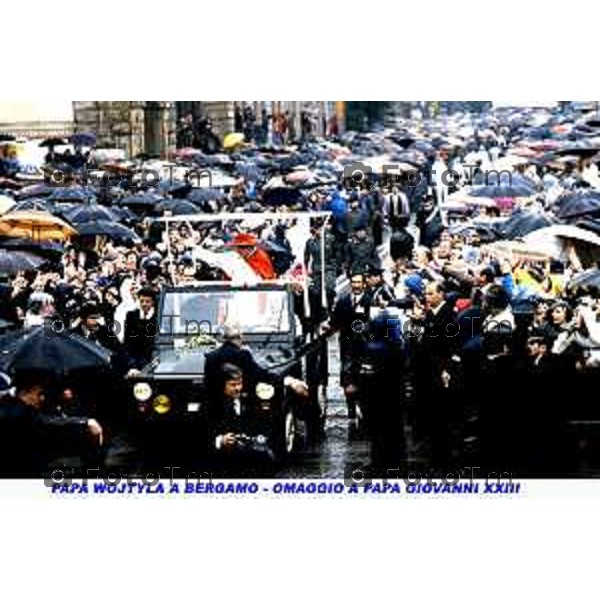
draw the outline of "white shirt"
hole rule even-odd
[[[233,402],[233,409],[237,416],[241,416],[241,404],[240,399],[236,398]],[[224,435],[220,435],[216,437],[215,442],[215,446],[217,449],[221,449],[223,445],[223,441]]]

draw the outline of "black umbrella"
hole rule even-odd
[[[557,214],[560,218],[567,219],[579,217],[581,216],[600,212],[600,192],[590,191],[568,194],[558,199],[558,209]]]
[[[509,239],[515,239],[526,235],[536,230],[541,229],[556,224],[554,220],[545,214],[535,211],[517,211],[499,228],[503,236]]]
[[[13,275],[21,271],[31,272],[36,270],[45,262],[42,258],[26,252],[0,249],[0,273]]]
[[[192,202],[199,204],[203,204],[207,202],[213,201],[217,201],[221,200],[225,197],[225,193],[221,189],[213,188],[198,188],[200,189],[195,189],[190,192],[187,199]]]
[[[99,205],[92,204],[90,205],[82,205],[68,208],[68,209],[62,212],[62,214],[67,220],[73,224],[85,223],[91,221],[106,221],[117,222],[121,220],[121,218],[117,211],[113,209]]]
[[[70,136],[69,140],[73,145],[80,146],[96,146],[96,135],[92,133],[86,132],[80,132],[82,133],[77,133]]]
[[[77,224],[76,228],[80,236],[84,237],[97,236],[104,236],[118,241],[133,242],[139,241],[138,236],[130,229],[118,223],[102,220],[96,220],[83,223]]]
[[[7,238],[0,238],[0,248],[11,249],[26,251],[48,257],[54,259],[63,254],[64,250],[63,246],[56,242],[33,240],[29,238],[18,238],[11,237]]]
[[[390,135],[389,138],[390,139],[404,149],[408,148],[415,142],[415,138],[409,134],[400,132],[395,132]]]
[[[40,371],[52,373],[58,375],[65,375],[76,370],[109,367],[111,355],[109,351],[79,336],[67,332],[55,333],[50,323],[26,333],[24,337],[17,345],[14,353],[8,364],[8,368],[11,372],[34,371]],[[59,327],[54,328],[58,331]]]
[[[164,181],[160,181],[156,187],[157,191],[170,194],[174,197],[178,197],[182,198],[186,196],[192,189],[191,184],[187,182],[163,180]]]
[[[95,197],[95,193],[88,188],[79,188],[81,187],[74,188],[67,187],[63,188],[56,188],[49,197],[50,200],[57,202],[84,202]]]
[[[264,191],[263,196],[263,202],[267,205],[271,206],[292,205],[303,202],[302,192],[295,188],[289,188],[281,187],[279,188],[271,188]]]
[[[512,197],[525,197],[533,195],[536,191],[534,185],[528,178],[520,177],[513,173],[511,178],[508,174],[503,174],[499,177],[493,173],[487,173],[487,183],[478,188],[474,188],[469,194],[474,197],[499,198]]]
[[[600,236],[600,220],[595,220],[591,218],[586,218],[586,219],[578,221],[575,223],[577,227],[590,231]]]
[[[51,187],[44,183],[40,183],[38,184],[34,184],[21,189],[18,193],[18,198],[23,199],[34,197],[38,197],[49,196],[56,188]]]
[[[582,157],[590,157],[597,153],[600,149],[600,142],[597,142],[589,140],[583,140],[571,143],[567,143],[561,148],[554,151],[555,154],[560,156],[567,155],[572,155]]]
[[[167,198],[159,203],[156,208],[158,212],[162,213],[167,211],[172,213],[172,215],[189,215],[198,214],[200,211],[200,207],[196,204],[188,200],[172,199]]]
[[[164,197],[156,194],[147,193],[145,194],[138,194],[125,197],[119,201],[119,204],[123,206],[141,208],[152,208],[164,200]]]
[[[52,148],[56,146],[68,145],[68,141],[62,138],[54,137],[53,138],[49,138],[45,140],[39,144],[39,147],[45,147]]]
[[[56,210],[54,205],[50,201],[46,199],[36,198],[31,198],[26,200],[20,201],[8,210],[7,213],[25,210],[37,210],[51,212],[51,213]]]

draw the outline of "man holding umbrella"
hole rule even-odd
[[[95,419],[49,415],[45,410],[50,381],[40,373],[30,372],[20,372],[14,382],[14,391],[3,396],[0,400],[0,474],[16,476],[42,476],[51,459],[67,452],[85,455],[92,449],[101,447],[103,443],[103,429]]]

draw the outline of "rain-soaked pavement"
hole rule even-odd
[[[329,355],[330,375],[326,394],[322,396],[321,405],[324,417],[323,430],[319,439],[305,447],[282,471],[276,473],[276,477],[284,478],[288,477],[295,478],[309,477],[314,478],[343,478],[349,468],[368,464],[370,459],[370,445],[367,439],[357,431],[355,422],[348,419],[348,413],[342,388],[339,383],[339,347],[336,337],[329,342]]]

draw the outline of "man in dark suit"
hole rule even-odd
[[[417,427],[430,439],[432,459],[435,466],[451,466],[450,445],[452,422],[454,418],[452,400],[452,390],[454,386],[454,364],[452,360],[459,331],[452,307],[446,301],[446,290],[443,282],[431,282],[426,285],[425,296],[426,307],[416,306],[413,321],[417,327],[410,330],[411,354],[414,370],[417,398]]]
[[[250,436],[255,433],[254,429],[257,423],[255,409],[245,393],[245,380],[243,370],[239,367],[231,363],[223,363],[216,375],[219,385],[219,389],[217,395],[211,398],[209,414],[209,442],[214,450],[229,452],[234,452],[237,448],[236,437],[242,435]]]
[[[15,392],[3,395],[0,399],[0,475],[39,477],[43,476],[50,461],[58,456],[67,454],[85,454],[93,446],[100,447],[103,442],[103,429],[96,420],[87,418],[56,416],[45,413],[46,397],[49,384],[40,374],[18,374],[15,380]]]
[[[79,313],[79,321],[77,325],[71,329],[71,332],[111,351],[116,349],[116,336],[108,330],[108,329],[101,321],[100,309],[99,305],[92,303],[87,303],[82,306]]]
[[[242,347],[243,343],[243,337],[239,328],[231,326],[225,326],[222,337],[223,341],[221,346],[206,355],[204,371],[207,391],[210,398],[218,396],[221,387],[220,374],[224,364],[231,364],[242,370],[247,389],[253,390],[258,382],[275,384],[279,381],[279,377],[263,368],[257,363],[249,350]],[[290,376],[283,378],[283,384],[299,395],[307,395],[307,388],[305,383]]]
[[[222,476],[247,475],[249,469],[256,467],[271,455],[270,441],[264,435],[261,445],[257,442],[261,434],[261,424],[256,403],[246,390],[245,377],[241,368],[230,363],[223,363],[216,375],[219,386],[218,395],[211,397],[208,415],[208,452],[213,458],[212,467]]]
[[[356,415],[356,407],[353,395],[355,388],[352,383],[352,369],[353,361],[363,341],[363,334],[366,330],[369,317],[369,306],[365,288],[365,279],[363,273],[354,273],[350,278],[351,290],[340,295],[334,305],[331,321],[331,328],[339,332],[341,368],[341,385],[344,389],[348,408],[348,417],[353,420]]]
[[[139,291],[138,296],[139,309],[128,312],[125,319],[124,334],[124,346],[130,360],[130,366],[136,369],[140,369],[151,360],[155,337],[158,333],[158,328],[157,317],[155,309],[156,303],[156,298],[153,290],[146,288]]]

